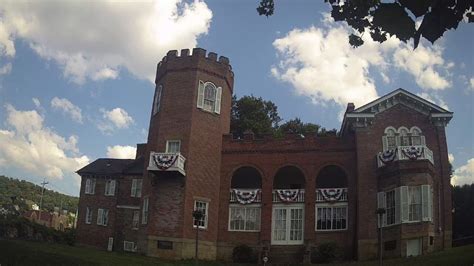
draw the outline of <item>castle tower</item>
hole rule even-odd
[[[145,166],[143,190],[140,250],[152,256],[175,258],[190,258],[194,256],[196,226],[200,226],[200,259],[215,259],[218,225],[219,191],[222,142],[222,134],[229,134],[230,124],[231,101],[233,86],[233,74],[227,58],[211,52],[206,56],[206,49],[194,48],[191,56],[188,49],[181,50],[179,57],[176,50],[170,51],[157,66],[156,87],[150,121],[148,140],[145,156]],[[192,213],[195,208],[202,210],[207,215],[200,221],[194,221]]]

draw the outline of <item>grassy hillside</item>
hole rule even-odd
[[[15,204],[18,204],[23,211],[29,208],[28,206],[33,202],[39,205],[42,187],[27,181],[15,179],[3,176],[0,175],[0,205],[12,203],[12,197],[15,197]],[[64,209],[74,213],[77,208],[79,198],[63,194],[50,190],[45,189],[43,200],[43,209],[53,211],[55,207],[62,207]]]

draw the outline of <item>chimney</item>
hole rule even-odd
[[[139,143],[138,145],[137,143],[136,158],[134,159],[137,159],[144,156],[146,148],[146,143]]]

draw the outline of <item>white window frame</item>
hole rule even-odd
[[[158,85],[156,90],[155,93],[153,105],[152,116],[156,115],[159,111],[161,103],[161,98],[163,87],[163,85],[161,84],[159,85]]]
[[[397,191],[395,190],[392,190],[385,192],[385,202],[386,214],[386,218],[385,225],[389,226],[390,225],[396,224],[397,221],[396,216],[396,207],[397,209],[396,195]],[[390,196],[388,195],[393,195],[393,202],[390,202]],[[391,219],[389,218],[393,217],[393,223]],[[394,204],[389,204],[389,203],[393,203]],[[390,216],[388,215],[391,214]]]
[[[114,196],[115,194],[116,184],[116,180],[114,179],[106,179],[105,182],[105,190],[104,195],[107,196]]]
[[[137,251],[137,247],[135,242],[129,241],[123,241],[124,245],[123,249],[124,251],[135,252]],[[131,245],[131,249],[130,247]]]
[[[423,205],[421,186],[409,186],[408,189],[408,221],[411,222],[417,222],[422,221],[423,216],[422,213]]]
[[[425,137],[419,127],[414,126],[409,129],[406,127],[402,126],[397,129],[391,126],[385,128],[383,138],[382,136],[383,147],[383,151],[390,150],[400,146],[426,146]],[[394,139],[391,141],[395,141],[395,146],[389,145],[390,137]],[[389,135],[390,132],[394,132],[396,135]],[[415,138],[417,138],[417,143],[415,143]],[[401,135],[403,131],[404,135]]]
[[[348,223],[349,219],[348,214],[348,203],[346,202],[340,202],[338,203],[319,203],[315,204],[315,231],[329,232],[336,231],[344,231],[348,230]],[[318,229],[318,208],[330,208],[331,210],[331,229]],[[334,219],[333,212],[335,208],[345,208],[345,224],[344,228],[338,229],[334,229],[332,228],[334,224]]]
[[[166,143],[166,153],[180,153],[181,147],[181,140],[167,140]],[[176,151],[171,151],[171,149],[170,148],[172,143],[177,143],[178,147],[178,150]]]
[[[98,211],[97,221],[97,225],[107,226],[108,224],[108,216],[109,210],[104,208],[99,208]]]
[[[202,211],[203,208],[201,206],[205,205],[204,210],[204,216],[198,221],[197,222],[199,223],[203,223],[203,225],[199,225],[196,225],[196,220],[193,217],[193,227],[195,228],[198,226],[199,226],[200,229],[207,229],[208,223],[208,216],[209,206],[209,202],[204,200],[195,200],[194,203],[194,211],[198,209]],[[200,204],[200,206],[197,205]]]
[[[261,228],[261,204],[250,204],[246,205],[236,204],[231,204],[230,203],[229,208],[228,230],[228,231],[237,232],[260,232]],[[243,220],[244,225],[244,229],[232,229],[232,209],[243,209],[244,215],[245,216]],[[256,222],[257,229],[247,229],[247,222],[249,221],[247,218],[247,211],[250,209],[254,209],[258,212],[256,216],[257,221]]]
[[[88,207],[86,207],[86,211],[85,222],[87,224],[91,224],[92,222],[93,211],[92,208]]]
[[[142,215],[142,224],[146,224],[148,223],[149,213],[149,197],[147,196],[143,198]]]
[[[143,179],[139,178],[141,179],[132,179],[131,192],[131,197],[135,197],[140,198],[142,193],[142,191]]]
[[[222,87],[217,87],[214,83],[210,82],[204,82],[200,80],[198,86],[197,108],[204,110],[204,111],[213,113],[220,114],[221,106],[222,91]],[[206,101],[211,101],[213,102],[213,106],[209,106],[205,104],[206,99],[205,98],[206,92],[206,88],[209,88],[209,85],[213,90],[214,88],[214,99],[209,99]]]
[[[131,226],[133,230],[137,230],[139,229],[140,217],[140,211],[136,210],[135,209],[132,213],[132,226]]]
[[[86,194],[93,195],[95,194],[96,179],[94,178],[87,178],[86,180],[84,193]]]

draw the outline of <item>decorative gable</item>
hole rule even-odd
[[[350,128],[359,127],[366,127],[372,123],[376,115],[397,105],[401,104],[430,117],[432,123],[439,126],[446,126],[453,116],[453,113],[446,110],[441,107],[405,90],[400,88],[392,92],[356,109],[353,108],[353,104],[349,104],[345,114],[341,129],[341,135]]]

